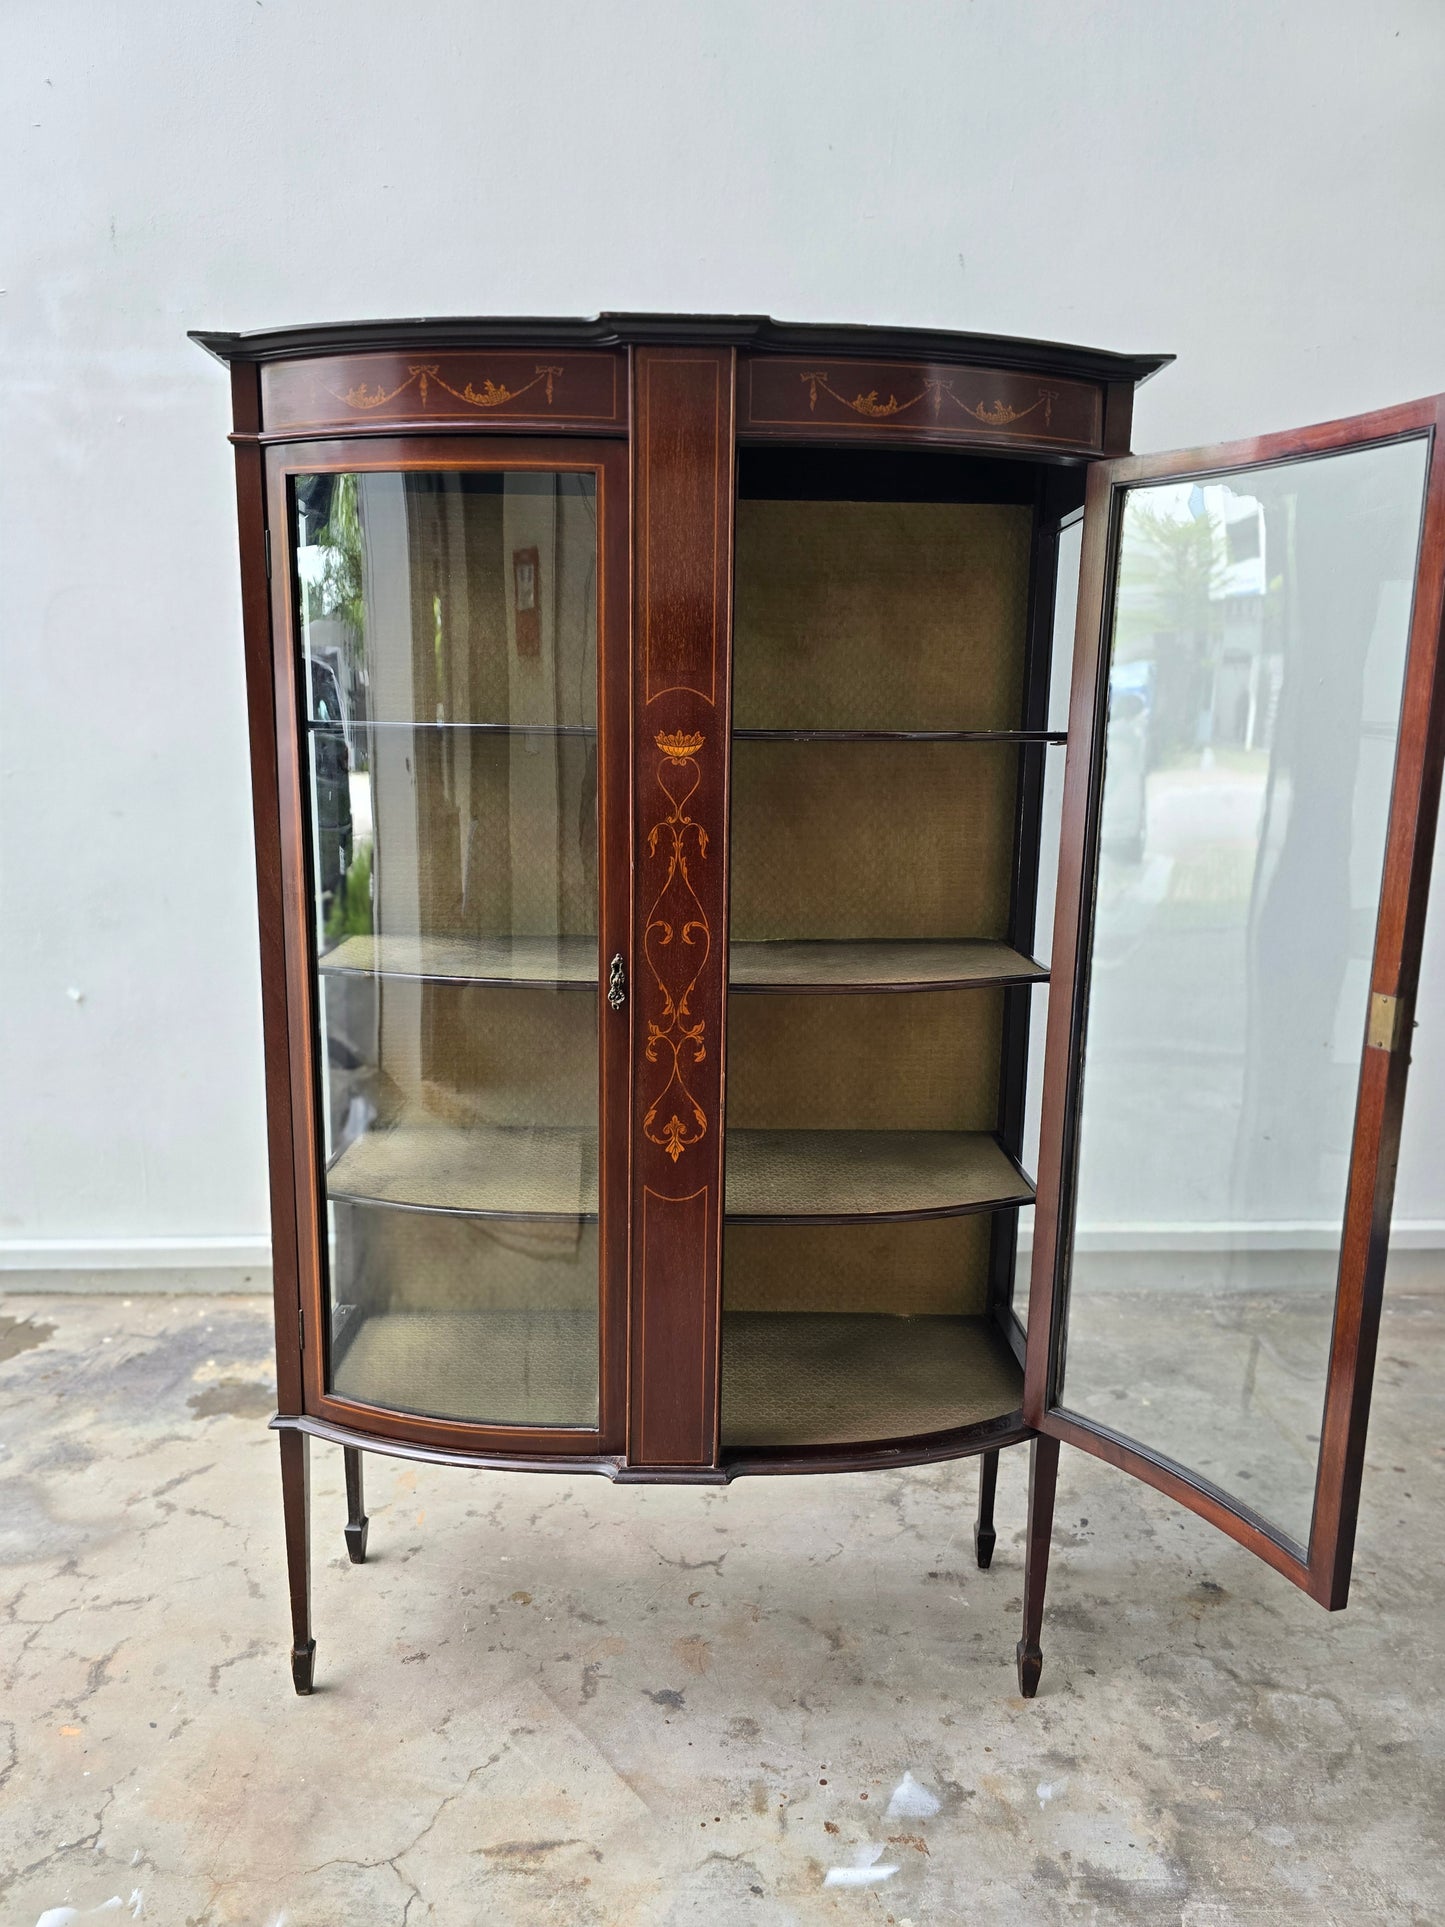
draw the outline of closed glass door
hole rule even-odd
[[[379,468],[358,464],[291,474],[295,607],[305,742],[323,1230],[325,1392],[347,1401],[409,1414],[511,1427],[595,1430],[599,1424],[599,630],[599,473],[518,462]]]

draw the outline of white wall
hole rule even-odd
[[[226,382],[184,330],[390,315],[693,310],[988,330],[1180,355],[1140,397],[1135,445],[1146,449],[1280,427],[1445,389],[1445,9],[1433,0],[1224,0],[1188,7],[1147,0],[831,0],[498,0],[8,0],[0,65],[0,316],[0,1266],[164,1261],[183,1270],[262,1258],[266,1217],[255,930]],[[1445,1173],[1431,1153],[1445,1119],[1445,964],[1436,945],[1427,972],[1399,1216],[1445,1225]]]

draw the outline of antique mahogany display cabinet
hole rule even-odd
[[[989,1564],[998,1450],[1032,1442],[1020,1683],[1034,1692],[1059,1441],[1101,1456],[1208,1518],[1330,1608],[1348,1588],[1440,773],[1445,473],[1436,400],[1223,448],[1131,457],[1133,389],[1166,359],[984,337],[711,318],[605,316],[596,321],[446,320],[197,335],[232,375],[259,889],[283,1488],[297,1690],[311,1690],[308,1446],[313,1436],[345,1448],[351,1557],[365,1558],[362,1452],[655,1482],[894,1467],[981,1454],[977,1560]]]

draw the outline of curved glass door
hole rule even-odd
[[[456,468],[317,472],[293,477],[295,576],[309,768],[310,847],[325,1184],[326,1390],[349,1401],[432,1417],[524,1427],[596,1428],[599,1408],[598,1108],[598,561],[596,476],[555,469]]]
[[[1062,1131],[1043,1148],[1027,1413],[1032,1421],[1149,1479],[1229,1530],[1327,1604],[1343,1604],[1353,1536],[1429,861],[1430,753],[1442,529],[1425,524],[1436,404],[1207,454],[1137,458],[1103,474],[1089,511],[1101,640],[1079,658],[1073,729],[1093,732],[1092,755],[1069,768],[1049,1065]]]

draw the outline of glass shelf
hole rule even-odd
[[[1020,1409],[1024,1375],[991,1321],[982,1317],[727,1311],[722,1326],[722,1440],[724,1447],[783,1448],[909,1437],[985,1423]]]
[[[773,1131],[729,1130],[727,1141],[726,1216],[731,1221],[820,1222],[958,1215],[1032,1202],[1033,1188],[990,1133],[930,1131]],[[533,1219],[591,1219],[598,1213],[596,1131],[566,1126],[452,1126],[428,1119],[404,1117],[387,1128],[366,1131],[345,1146],[327,1170],[327,1195],[332,1200],[472,1215]]]
[[[365,1131],[342,1150],[327,1170],[328,1198],[481,1216],[582,1219],[596,1217],[598,1205],[597,1131],[569,1126],[459,1126],[405,1117],[387,1128]]]
[[[590,936],[530,937],[459,937],[358,934],[346,937],[322,954],[318,965],[323,974],[394,977],[440,982],[568,988],[595,988],[597,981],[597,939]]]
[[[347,727],[359,732],[400,729],[416,732],[429,730],[528,736],[571,736],[594,739],[598,732],[594,726],[545,720],[537,721],[471,721],[367,717],[353,720],[345,726],[326,718],[310,718],[305,726],[310,730],[322,734],[335,734]]]
[[[837,742],[1003,743],[1053,746],[1065,744],[1067,739],[1064,732],[1020,729],[918,729],[898,730],[878,729],[780,728],[738,727],[732,731],[733,740],[788,743]]]
[[[731,1221],[751,1220],[820,1222],[955,1215],[1032,1202],[1033,1188],[991,1133],[959,1131],[780,1130],[734,1129],[727,1133],[725,1216]]]
[[[735,942],[730,947],[730,986],[733,991],[772,991],[779,992],[905,990],[1041,982],[1047,979],[1047,968],[1001,942],[977,940],[893,941],[877,939],[852,942],[840,940]]]
[[[730,949],[730,987],[737,992],[834,992],[925,989],[1045,982],[1048,968],[1003,943],[980,940],[857,941],[735,942]],[[468,938],[365,934],[345,936],[319,957],[322,974],[486,985],[595,990],[597,982],[597,943],[587,936]]]

